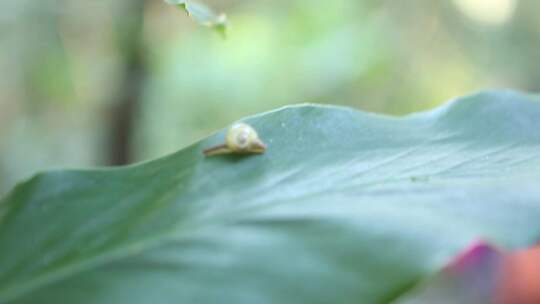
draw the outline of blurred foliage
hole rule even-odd
[[[144,6],[128,5],[134,0],[60,1],[0,0],[0,68],[3,72],[0,82],[0,193],[4,192],[18,180],[40,170],[53,167],[81,167],[107,164],[115,132],[114,121],[122,118],[116,109],[123,91],[135,93],[136,107],[129,108],[133,117],[132,132],[126,133],[132,161],[144,160],[175,151],[243,116],[288,104],[308,102],[341,104],[376,112],[402,114],[432,107],[450,98],[488,87],[507,87],[531,91],[540,90],[540,62],[537,57],[540,46],[540,2],[532,0],[456,0],[447,2],[418,0],[404,2],[359,0],[242,1],[238,0],[206,1],[210,6],[227,13],[230,24],[227,40],[196,24],[162,1],[144,1]],[[136,54],[142,54],[145,75],[135,89],[124,80],[130,73],[128,55],[135,52],[128,48],[138,48]],[[142,9],[143,19],[129,19],[137,9]],[[141,37],[137,38],[131,28],[139,28]],[[135,41],[140,43],[125,44],[121,41]]]
[[[207,6],[202,3],[194,1],[178,0],[165,0],[166,3],[173,5],[183,10],[198,23],[212,28],[225,37],[226,33],[227,21],[225,13],[217,13]]]

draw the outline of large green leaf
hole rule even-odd
[[[223,131],[163,159],[123,168],[86,171],[62,171],[40,174],[15,188],[0,204],[0,303],[347,303],[385,303],[399,297],[427,275],[432,274],[473,240],[481,238],[508,248],[527,246],[540,240],[540,104],[535,97],[508,92],[488,92],[453,101],[432,111],[397,118],[368,114],[347,108],[307,105],[288,107],[246,119],[256,128],[269,147],[265,155],[204,158],[200,150],[223,140]]]

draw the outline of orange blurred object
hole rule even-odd
[[[497,291],[497,304],[540,304],[540,245],[532,248],[511,253],[506,256],[503,267],[503,273]]]
[[[517,251],[508,251],[497,247],[485,241],[479,240],[474,243],[455,257],[450,263],[434,276],[397,302],[401,304],[540,304],[540,245]]]

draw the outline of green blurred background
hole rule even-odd
[[[44,169],[116,165],[146,160],[173,152],[244,116],[289,104],[309,102],[346,105],[369,111],[399,115],[431,108],[451,98],[486,88],[509,88],[538,92],[540,85],[540,0],[465,0],[443,1],[421,0],[398,1],[338,0],[239,0],[205,1],[208,5],[227,13],[230,23],[226,41],[207,28],[199,26],[181,11],[158,0],[98,0],[92,1],[62,0],[0,0],[0,194],[5,193],[18,181]]]

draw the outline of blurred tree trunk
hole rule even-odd
[[[133,138],[134,120],[139,110],[143,93],[143,89],[146,78],[146,68],[144,55],[143,34],[143,24],[145,4],[146,0],[127,0],[117,3],[118,9],[115,14],[116,28],[116,39],[120,52],[121,60],[123,60],[123,73],[110,115],[108,164],[113,165],[123,165],[132,161],[131,144],[131,139]]]

